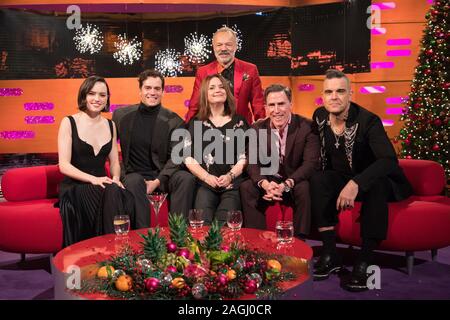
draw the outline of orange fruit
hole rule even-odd
[[[236,271],[232,269],[229,269],[226,274],[226,275],[228,279],[228,280],[232,280],[236,278]]]
[[[132,288],[133,282],[132,278],[130,276],[126,275],[122,275],[118,277],[115,283],[116,288],[120,291],[128,291]]]
[[[97,277],[102,278],[109,278],[107,277],[112,276],[115,270],[113,266],[102,266],[102,267],[98,269],[97,273]],[[109,274],[108,276],[108,269],[109,270]]]
[[[272,259],[267,261],[267,268],[270,270],[281,271],[282,267],[281,263],[278,261],[274,259]]]
[[[185,285],[185,280],[183,278],[179,277],[175,278],[171,281],[172,285],[176,288],[180,289],[184,287]]]

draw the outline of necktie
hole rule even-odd
[[[284,159],[283,157],[282,150],[282,143],[284,131],[284,127],[283,129],[279,129],[278,131],[279,135],[279,160],[280,164],[282,164]]]

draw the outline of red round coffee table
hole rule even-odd
[[[52,261],[52,271],[55,281],[55,299],[108,299],[107,295],[99,294],[80,294],[68,289],[68,286],[75,284],[76,272],[81,272],[81,278],[92,275],[95,270],[94,266],[99,262],[109,259],[112,255],[116,254],[122,245],[122,242],[117,240],[115,234],[109,234],[82,241],[65,248],[56,254]],[[288,247],[277,248],[277,245],[274,232],[246,228],[242,228],[238,233],[233,235],[241,238],[250,248],[270,253],[276,253],[295,257],[300,262],[296,271],[297,279],[293,281],[282,282],[280,285],[284,292],[282,299],[306,299],[311,297],[312,289],[312,279],[310,271],[310,266],[313,254],[311,247],[299,239],[295,238],[292,244]],[[133,249],[139,249],[143,240],[139,234],[147,234],[147,229],[129,231],[128,240]],[[161,227],[161,235],[168,236],[170,230],[166,227]],[[255,295],[244,295],[242,299],[255,299]],[[207,232],[207,227],[204,227],[201,232],[204,236]],[[230,239],[230,234],[227,230],[225,239]]]

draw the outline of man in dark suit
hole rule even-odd
[[[355,199],[362,201],[361,216],[361,225],[362,247],[359,257],[355,263],[350,279],[343,287],[348,290],[355,291],[367,290],[367,271],[373,251],[382,240],[386,238],[388,222],[388,201],[401,200],[407,198],[411,193],[411,187],[398,164],[394,149],[384,129],[380,117],[350,101],[352,92],[349,79],[342,72],[335,70],[328,70],[325,77],[323,88],[324,107],[317,108],[313,116],[314,131],[319,135],[321,143],[321,154],[322,170],[311,178],[312,213],[323,241],[323,252],[314,267],[314,280],[326,280],[331,273],[340,271],[343,263],[336,252],[335,233],[338,211],[353,207]]]
[[[253,129],[259,132],[257,145],[258,151],[265,142],[272,155],[277,155],[278,169],[275,174],[265,174],[262,158],[258,158],[258,163],[251,163],[251,156],[248,157],[249,161],[247,172],[251,178],[241,184],[240,190],[244,215],[244,223],[246,227],[266,229],[265,209],[276,201],[281,201],[294,206],[293,222],[295,235],[303,236],[309,233],[311,224],[309,184],[308,180],[319,167],[319,137],[311,132],[311,121],[292,113],[291,90],[284,86],[276,84],[268,87],[264,93],[266,111],[269,117],[264,120],[260,120],[253,125]],[[261,131],[267,132],[268,141],[263,141]],[[275,138],[275,143],[271,140]]]
[[[253,124],[253,117],[255,121],[265,116],[264,104],[260,77],[256,65],[235,58],[237,47],[236,33],[231,29],[227,27],[222,27],[215,32],[213,36],[213,48],[216,60],[204,66],[200,67],[197,71],[194,85],[189,105],[189,110],[186,116],[186,122],[188,122],[197,114],[200,95],[200,88],[202,81],[207,75],[220,74],[229,82],[232,91],[236,100],[236,113],[245,117],[249,124]],[[249,102],[251,106],[251,111],[249,108]]]
[[[123,181],[126,188],[132,192],[135,198],[136,218],[136,228],[150,227],[150,213],[149,202],[146,195],[158,190],[169,193],[170,212],[187,214],[193,204],[195,185],[195,178],[188,172],[181,169],[172,162],[171,157],[172,148],[175,142],[171,142],[171,135],[174,130],[184,125],[183,120],[175,113],[163,107],[161,101],[164,90],[164,77],[158,72],[154,70],[146,70],[139,75],[140,104],[118,109],[113,113],[113,120],[116,124],[120,141],[124,176]]]

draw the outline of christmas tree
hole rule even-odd
[[[401,158],[433,160],[442,164],[445,169],[447,181],[450,177],[449,156],[449,117],[450,103],[449,99],[450,81],[448,73],[450,64],[449,40],[450,36],[450,25],[448,24],[449,2],[442,0],[435,2],[426,16],[427,22],[421,44],[421,48],[418,59],[418,65],[415,70],[415,74],[411,86],[411,91],[407,100],[405,111],[400,120],[405,121],[398,138],[401,142],[402,147],[400,153]]]

